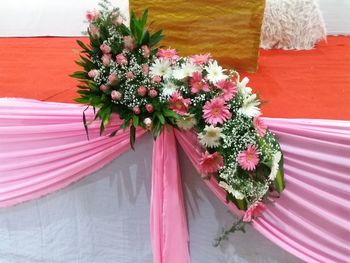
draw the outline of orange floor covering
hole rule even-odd
[[[266,102],[263,106],[264,116],[276,117],[342,119],[350,120],[350,37],[340,37],[329,37],[327,41],[319,44],[314,50],[302,51],[261,50],[259,62],[259,70],[254,74],[241,73],[244,76],[248,76],[251,80],[249,84],[260,96]],[[44,101],[71,102],[76,96],[76,81],[67,76],[78,68],[73,61],[78,56],[77,52],[78,48],[74,38],[48,38],[0,38],[0,97],[20,97],[38,99]],[[81,40],[87,41],[86,37]]]

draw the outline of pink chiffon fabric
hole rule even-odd
[[[185,211],[180,171],[175,137],[173,128],[169,128],[168,132],[166,129],[159,135],[154,144],[152,162],[152,183],[151,206],[151,236],[153,244],[153,252],[154,262],[159,263],[189,263],[190,261],[188,246],[188,236],[187,221]]]
[[[267,211],[252,224],[254,228],[287,251],[308,262],[349,262],[350,250],[350,122],[340,121],[265,118],[266,123],[279,138],[285,157],[285,172],[286,188],[279,199],[268,205]],[[51,103],[20,99],[0,99],[0,207],[5,207],[36,198],[63,188],[95,171],[129,149],[129,131],[118,131],[115,137],[110,138],[108,134],[119,126],[121,122],[116,116],[104,136],[99,137],[99,124],[94,122],[90,126],[90,140],[87,140],[82,121],[83,106],[73,104]],[[190,262],[188,247],[188,232],[176,146],[176,139],[198,171],[201,150],[194,133],[170,130],[162,132],[155,142],[153,152],[153,164],[151,206],[151,238],[155,263]],[[221,201],[227,205],[232,212],[239,216],[243,214],[232,204],[226,203],[225,192],[220,188],[215,179],[205,181],[207,185]],[[94,114],[90,109],[87,113],[87,119],[91,120]],[[141,136],[145,131],[137,129],[137,137]]]
[[[264,118],[269,128],[278,136],[284,155],[284,159],[286,188],[279,199],[269,205],[263,216],[254,221],[252,226],[272,241],[289,252],[307,262],[350,262],[350,122],[346,121],[313,120],[295,119],[280,119]],[[199,170],[200,147],[197,142],[196,136],[192,133],[176,132],[176,138],[195,167]],[[219,188],[215,180],[206,181],[209,188],[225,203],[225,191]],[[229,203],[226,204],[233,213],[237,214],[237,209]]]

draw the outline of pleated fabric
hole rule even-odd
[[[82,120],[83,109],[79,104],[43,103],[35,100],[15,99],[0,99],[0,207],[5,207],[36,198],[58,190],[88,175],[102,167],[129,149],[129,132],[120,130],[112,139],[109,134],[120,126],[121,122],[116,116],[112,121],[113,125],[105,131],[105,136],[99,136],[99,122],[94,122],[89,125],[89,141],[85,132]],[[93,119],[93,113],[92,109],[86,112],[88,122]],[[137,132],[138,138],[145,132],[140,128]]]
[[[285,161],[284,165],[285,173],[286,188],[279,198],[272,199],[263,215],[252,223],[253,227],[272,241],[289,252],[307,262],[350,262],[350,256],[350,122],[345,121],[295,119],[279,119],[265,118],[266,123],[279,139],[284,155]],[[194,134],[176,132],[176,136],[180,144],[196,168],[199,169],[200,149]],[[218,188],[216,180],[212,179],[206,183],[221,200],[225,200],[225,192]],[[226,203],[230,210],[237,214],[236,210],[230,203]]]
[[[284,155],[286,189],[279,198],[272,199],[263,215],[252,223],[254,228],[278,245],[306,262],[350,262],[350,121],[295,119],[281,119],[265,118],[266,123],[279,139]],[[89,126],[90,141],[86,136],[82,122],[82,107],[74,104],[50,103],[20,99],[0,99],[0,207],[14,205],[58,190],[86,176],[100,168],[129,149],[129,131],[118,131],[115,137],[110,138],[108,134],[119,126],[121,122],[116,116],[103,136],[99,136],[99,122],[92,122]],[[156,142],[153,155],[152,201],[154,216],[153,227],[159,230],[152,240],[153,245],[160,248],[157,253],[161,253],[161,260],[154,262],[164,262],[164,256],[175,255],[177,247],[172,239],[178,236],[178,244],[184,244],[182,258],[187,259],[187,246],[188,238],[179,172],[177,156],[175,152],[175,140],[172,130],[169,134],[163,132]],[[194,133],[174,131],[176,138],[195,167],[199,170],[199,161],[202,151]],[[205,182],[220,200],[225,203],[232,212],[240,216],[243,214],[232,203],[226,203],[225,193],[212,178]],[[94,117],[91,109],[86,112],[88,123]],[[178,228],[171,229],[170,218],[174,218]],[[137,138],[143,134],[144,130],[137,130]]]

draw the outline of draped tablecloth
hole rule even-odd
[[[266,122],[278,137],[285,155],[285,171],[286,189],[278,200],[268,205],[268,209],[263,216],[255,221],[252,226],[269,239],[292,254],[308,262],[348,262],[350,254],[350,193],[349,189],[350,177],[350,122],[343,121],[295,119],[277,119],[265,118]],[[48,103],[30,100],[12,99],[0,99],[0,207],[6,207],[39,197],[60,189],[96,171],[129,149],[129,131],[119,131],[115,137],[98,136],[98,124],[92,123],[89,129],[91,139],[87,141],[82,122],[82,107],[74,104]],[[152,185],[150,219],[154,262],[190,262],[188,243],[196,240],[189,240],[180,171],[177,160],[176,140],[197,170],[199,165],[200,148],[193,133],[170,130],[162,133],[155,142],[153,149]],[[225,193],[217,184],[215,180],[204,181],[211,191],[236,215],[242,214],[231,204],[226,204]],[[120,125],[117,115],[107,133]],[[137,138],[144,134],[144,130],[137,130]],[[92,112],[88,112],[88,117],[92,117]]]

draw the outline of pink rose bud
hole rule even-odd
[[[141,47],[143,54],[144,57],[147,58],[150,56],[151,52],[150,48],[146,45],[145,45],[141,46]]]
[[[101,59],[101,60],[103,64],[103,65],[108,66],[111,62],[111,55],[109,54],[104,54]]]
[[[115,85],[117,84],[119,80],[116,74],[117,73],[113,73],[109,75],[108,80],[111,85]]]
[[[105,54],[109,54],[111,51],[111,47],[104,43],[101,45],[100,46],[100,50]]]
[[[147,91],[146,87],[142,86],[140,86],[137,90],[138,95],[142,97],[146,95]]]
[[[141,113],[139,112],[141,112],[139,107],[138,106],[134,106],[136,107],[133,107],[133,112],[137,115]]]
[[[100,32],[98,28],[94,25],[90,25],[89,29],[90,33],[92,36],[92,37],[97,38],[101,37],[100,36]]]
[[[158,83],[161,81],[161,77],[159,76],[154,76],[152,79],[153,82]]]
[[[149,103],[150,104],[146,104],[145,107],[147,111],[147,112],[152,113],[154,109],[153,105]]]
[[[126,75],[127,79],[131,80],[135,77],[134,76],[133,72],[130,71],[126,73]]]
[[[104,85],[102,85],[101,84],[100,89],[102,92],[106,92],[108,90],[108,86]]]
[[[141,67],[142,72],[144,75],[148,75],[149,71],[149,65],[147,64],[142,64]]]
[[[133,51],[131,50],[135,49],[136,46],[134,40],[131,36],[124,36],[123,39],[125,49],[130,50],[128,51]]]
[[[113,100],[120,100],[122,96],[123,95],[119,92],[115,90],[114,89],[111,93],[111,96]]]
[[[156,90],[155,89],[151,89],[149,92],[149,96],[153,98],[157,96],[158,94]]]
[[[87,11],[86,16],[86,18],[90,23],[94,21],[98,18],[99,14],[99,12],[95,10],[91,11]]]
[[[143,121],[147,129],[150,128],[151,124],[152,124],[152,120],[149,118],[145,118],[144,121]]]
[[[96,76],[100,76],[98,75],[100,74],[98,70],[94,69],[92,71],[91,69],[88,73],[88,76],[91,78],[95,78]]]
[[[118,15],[115,14],[112,22],[115,26],[119,26],[120,25],[124,22],[124,20],[122,16]]]
[[[129,64],[128,63],[127,58],[122,54],[120,54],[116,56],[116,60],[118,64],[123,65]]]

